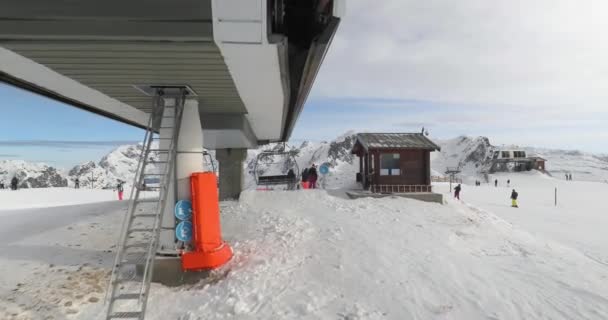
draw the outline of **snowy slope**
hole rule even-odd
[[[39,208],[45,208],[61,206],[100,202],[117,200],[117,194],[111,190],[85,189],[77,189],[61,187],[55,187],[51,188],[43,188],[21,189],[17,191],[5,190],[0,190],[0,211],[12,209]]]
[[[547,169],[549,173],[558,178],[564,178],[565,173],[570,173],[575,180],[594,181],[608,181],[608,156],[597,155],[578,151],[566,150],[556,150],[540,148],[524,148],[524,150],[535,153],[547,159]]]
[[[8,188],[13,177],[17,177],[19,181],[18,188],[60,187],[67,186],[67,180],[64,175],[55,168],[42,163],[32,163],[19,160],[0,160],[0,181]]]
[[[508,149],[523,149],[530,155],[540,156],[547,159],[546,170],[557,178],[563,178],[566,172],[572,173],[574,179],[589,181],[608,181],[608,157],[570,150],[558,150],[528,147],[506,146],[493,146],[487,137],[470,137],[462,136],[457,138],[448,140],[435,140],[442,148],[441,152],[432,153],[431,159],[433,169],[439,173],[444,173],[447,167],[460,167],[465,180],[481,179],[481,172],[488,169],[489,159],[493,150]]]
[[[608,252],[608,243],[600,239],[608,219],[603,202],[577,200],[600,197],[608,191],[608,184],[572,181],[568,197],[551,213],[558,218],[542,227],[538,221],[548,216],[536,214],[540,207],[548,210],[542,198],[546,185],[556,183],[563,189],[566,182],[540,175],[525,175],[527,180],[521,182],[522,198],[517,224],[502,217],[502,208],[509,210],[502,195],[506,188],[480,187],[474,190],[464,189],[465,202],[448,201],[446,206],[399,198],[347,200],[322,191],[270,192],[247,191],[239,201],[222,203],[222,225],[225,239],[232,244],[236,255],[229,264],[198,284],[171,289],[153,283],[146,320],[168,319],[190,320],[215,319],[510,319],[599,320],[608,318],[607,256],[595,255]],[[105,286],[112,262],[113,247],[124,210],[114,202],[100,205],[0,213],[10,224],[0,226],[0,319],[100,319]],[[586,212],[573,228],[560,227],[557,220],[576,214],[574,210]],[[590,240],[584,234],[598,234]]]

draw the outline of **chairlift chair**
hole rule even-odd
[[[254,172],[256,184],[259,186],[292,185],[295,187],[300,178],[299,168],[295,157],[292,153],[284,151],[265,151],[258,154],[254,167]],[[260,164],[266,164],[270,170],[263,172],[259,169]],[[288,174],[289,170],[293,170],[294,175],[290,177]],[[282,160],[276,161],[277,157]],[[288,163],[286,159],[291,159]]]

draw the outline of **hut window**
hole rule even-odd
[[[387,154],[380,154],[380,175],[385,176],[397,176],[401,174],[400,165],[400,154],[396,153]]]
[[[502,158],[510,158],[511,156],[511,155],[510,151],[502,151]]]

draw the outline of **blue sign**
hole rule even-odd
[[[323,175],[325,175],[329,173],[329,165],[327,164],[322,164],[319,168],[319,172]]]
[[[192,205],[191,201],[187,200],[181,200],[176,203],[174,211],[175,217],[180,220],[190,220],[192,216]]]
[[[186,242],[191,242],[192,238],[193,230],[192,223],[188,221],[182,221],[177,225],[176,230],[176,237],[179,241]]]

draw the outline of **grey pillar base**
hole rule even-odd
[[[219,163],[219,194],[220,200],[238,199],[242,190],[243,180],[243,161],[245,160],[247,153],[247,149],[216,149],[216,158]]]
[[[202,285],[215,283],[223,279],[227,275],[228,271],[220,273],[207,271],[183,271],[181,267],[181,259],[178,257],[161,257],[157,256],[154,261],[154,272],[152,276],[152,282],[159,283],[171,287],[179,286],[187,284],[194,284],[199,283]],[[137,265],[136,269],[138,274],[142,276],[144,269],[144,265]]]

